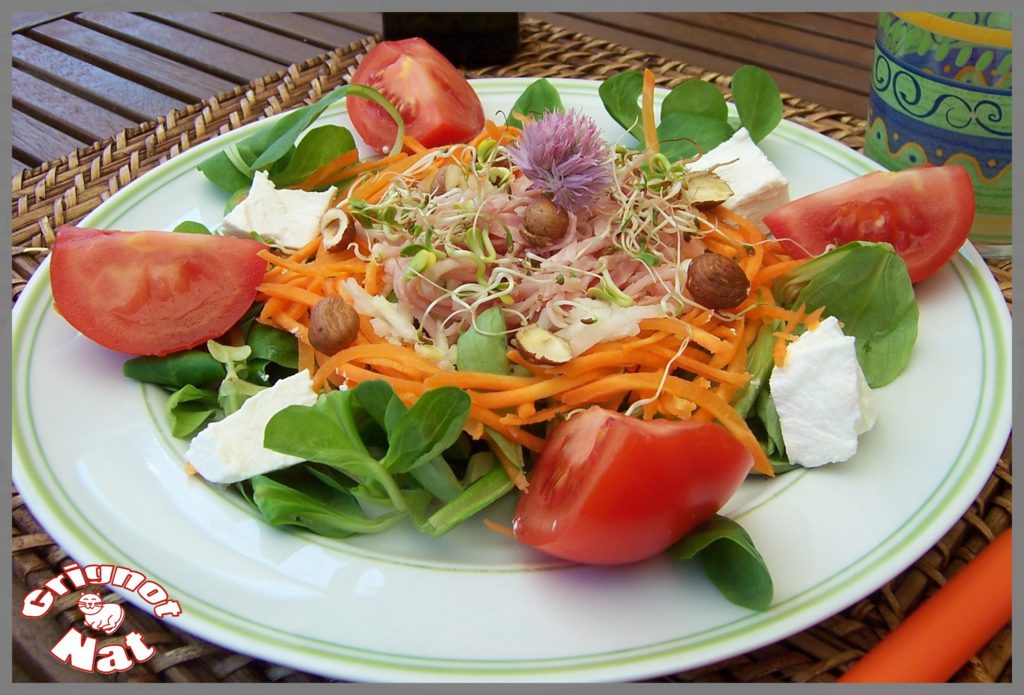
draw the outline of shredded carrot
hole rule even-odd
[[[447,385],[463,389],[471,398],[470,412],[463,430],[478,441],[494,431],[536,453],[545,445],[533,427],[549,424],[576,409],[595,406],[619,410],[629,408],[648,421],[660,417],[720,423],[750,451],[756,470],[771,476],[772,469],[751,430],[729,402],[751,378],[746,371],[747,352],[762,326],[781,321],[772,356],[781,364],[787,343],[795,339],[801,325],[812,329],[822,313],[780,308],[772,297],[771,282],[805,261],[792,259],[781,245],[767,238],[755,223],[721,207],[705,213],[700,222],[704,246],[737,260],[753,288],[742,304],[727,313],[696,307],[686,309],[677,317],[643,319],[635,335],[600,344],[560,365],[533,365],[518,350],[508,349],[507,357],[525,376],[452,371],[421,355],[412,346],[394,344],[376,334],[371,317],[361,316],[355,342],[332,356],[315,351],[308,343],[309,309],[324,296],[339,295],[351,301],[345,282],[354,281],[370,295],[378,296],[391,286],[383,266],[367,258],[370,249],[326,250],[320,237],[288,255],[264,249],[259,256],[269,263],[257,295],[265,303],[258,320],[296,335],[299,342],[299,365],[311,372],[316,390],[327,390],[381,378],[390,383],[404,403],[411,405],[425,390]],[[411,183],[431,177],[447,162],[464,162],[488,138],[505,145],[519,137],[520,129],[487,120],[482,130],[466,144],[432,149],[406,134],[402,150],[371,162],[336,160],[317,170],[302,185],[314,185],[330,176],[351,181],[341,207],[351,200],[378,201],[398,178]],[[654,104],[655,76],[645,69],[640,101],[645,144],[650,152],[658,152]],[[491,447],[516,486],[525,487],[525,476],[495,447]]]
[[[483,523],[488,529],[497,533],[511,537],[515,535],[512,528],[499,524],[484,517]]]
[[[641,102],[642,123],[646,149],[653,153],[659,152],[659,145],[655,122],[654,96],[655,84],[655,77],[652,71],[645,68],[643,75],[643,84]]]
[[[336,181],[343,180],[343,173],[347,167],[357,162],[359,157],[358,150],[353,149],[344,153],[335,159],[320,166],[307,177],[293,188],[298,188],[309,191]]]
[[[403,143],[404,147],[409,149],[412,153],[425,153],[428,149],[414,137],[406,133],[403,137]]]

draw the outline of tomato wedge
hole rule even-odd
[[[113,350],[136,355],[162,355],[194,347],[226,332],[252,305],[266,268],[266,262],[256,254],[266,245],[247,239],[208,235],[148,231],[134,232],[101,230],[64,226],[58,228],[50,259],[50,281],[57,311],[75,328],[94,342]]]
[[[893,172],[873,172],[844,183],[792,201],[774,210],[763,218],[764,223],[796,259],[820,255],[830,248],[853,241],[888,242],[907,264],[911,282],[920,282],[938,271],[962,246],[972,227],[975,209],[975,198],[970,176],[960,165],[944,165],[936,167],[929,166]]]
[[[754,464],[749,451],[718,424],[662,420],[643,421],[595,406],[555,427],[528,478],[528,490],[521,495],[512,522],[516,539],[553,556],[584,563],[608,565],[637,562],[662,552],[696,526],[714,515],[736,490]]]
[[[420,37],[396,41],[379,43],[368,52],[352,76],[351,83],[366,85],[383,94],[399,111],[405,124],[406,133],[428,148],[464,142],[480,132],[484,124],[484,112],[479,98],[462,73],[440,53]],[[366,144],[378,151],[394,144],[398,125],[380,106],[364,98],[349,96],[346,100],[348,113],[357,132]]]

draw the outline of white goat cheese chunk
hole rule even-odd
[[[810,467],[848,460],[857,452],[859,436],[873,427],[877,414],[870,389],[857,360],[854,338],[843,334],[835,317],[827,317],[816,329],[807,331],[787,347],[784,364],[774,368],[769,379],[769,387],[778,414],[787,455],[792,463]]]
[[[270,450],[263,446],[265,428],[272,416],[290,405],[313,405],[317,399],[308,371],[302,370],[296,374],[281,380],[247,399],[239,409],[222,420],[211,423],[194,437],[186,453],[186,461],[204,478],[215,483],[232,483],[300,463],[303,459]]]
[[[729,140],[715,147],[687,166],[694,170],[706,170],[711,169],[727,183],[735,194],[724,203],[725,207],[739,215],[760,223],[764,215],[789,201],[789,182],[752,139],[745,128],[740,128]]]
[[[332,187],[323,193],[289,189],[277,189],[265,171],[256,171],[254,175],[253,182],[246,198],[231,210],[221,223],[220,230],[225,235],[248,237],[254,231],[270,244],[283,248],[290,249],[302,247],[320,234],[320,219],[329,207],[336,190]]]

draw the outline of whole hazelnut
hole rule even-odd
[[[548,197],[541,195],[536,198],[527,206],[524,215],[525,236],[531,245],[540,248],[546,247],[554,243],[566,233],[569,223],[569,218],[567,213],[556,206]]]
[[[340,295],[321,298],[311,310],[308,328],[308,340],[316,350],[327,355],[332,355],[347,347],[353,343],[358,334],[360,322],[358,313]]]
[[[737,306],[749,295],[750,285],[748,278],[742,269],[736,262],[721,254],[712,252],[706,252],[691,260],[687,270],[686,288],[693,300],[709,309],[725,309]]]

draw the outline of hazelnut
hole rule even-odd
[[[562,364],[569,361],[573,356],[572,349],[568,341],[538,326],[529,325],[522,328],[516,333],[516,340],[517,348],[521,355],[530,362],[535,364],[550,365]]]
[[[724,255],[712,252],[707,252],[692,259],[687,269],[686,288],[694,301],[709,309],[725,309],[737,306],[747,297],[750,289],[749,281],[741,267],[735,262]]]
[[[687,192],[691,205],[700,210],[708,210],[720,205],[734,195],[733,190],[721,177],[711,171],[695,171],[690,174],[687,180]]]
[[[327,355],[332,355],[351,345],[357,336],[360,323],[358,313],[340,295],[321,298],[311,310],[308,328],[308,338],[311,345],[318,351]]]
[[[566,233],[569,223],[568,213],[558,208],[548,197],[542,195],[534,199],[527,207],[524,214],[525,237],[532,247],[542,248],[549,246],[558,240]]]
[[[320,227],[325,249],[330,250],[336,247],[345,248],[355,240],[355,222],[350,212],[339,208],[332,207],[325,211],[320,220]]]

